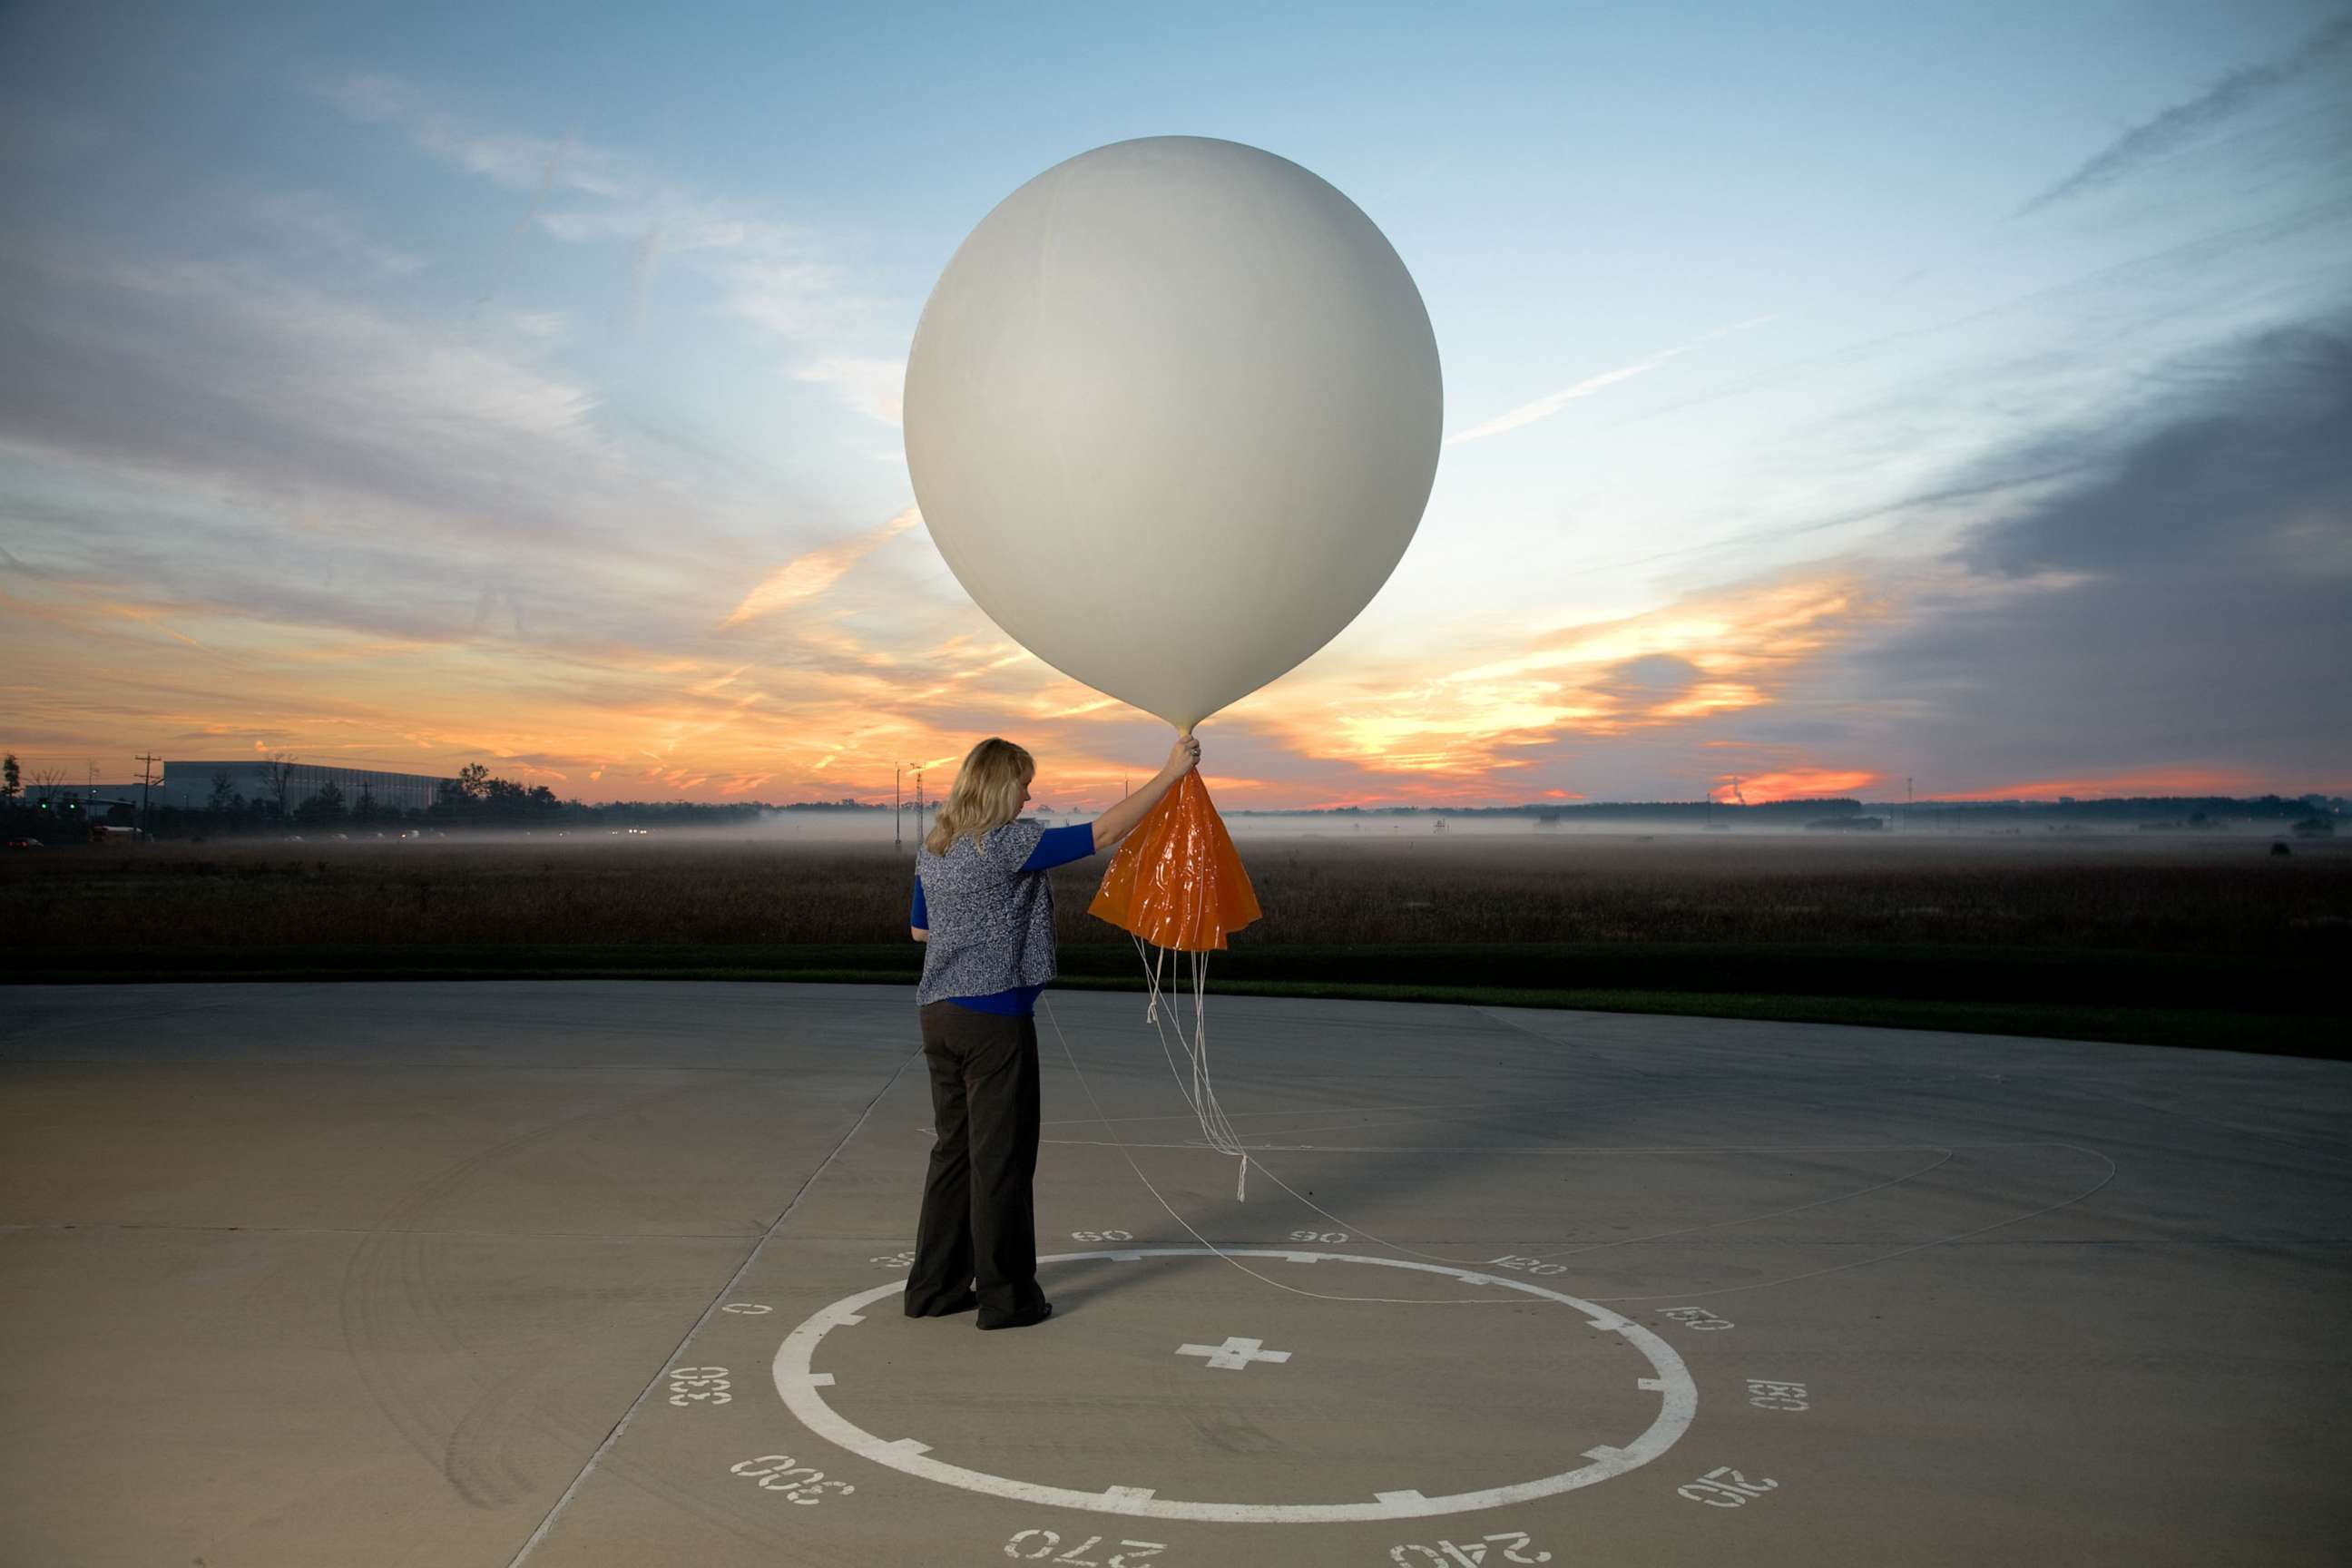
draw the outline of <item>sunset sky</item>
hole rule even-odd
[[[1033,174],[1086,149],[1140,134],[1202,133],[1264,146],[1330,180],[1379,224],[1419,282],[1444,363],[1447,443],[1417,540],[1367,612],[1313,659],[1202,726],[1204,776],[1228,807],[1696,798],[1738,775],[1750,801],[1813,794],[1948,798],[2352,790],[2352,9],[2281,1],[2001,4],[1089,7],[25,5],[0,15],[0,744],[35,769],[135,776],[133,758],[260,755],[447,773],[468,763],[580,799],[888,799],[896,763],[942,767],[992,732],[1035,752],[1040,803],[1097,808],[1165,756],[1170,731],[1028,657],[971,605],[914,511],[897,416],[905,355],[930,284],[972,225]],[[1139,597],[1150,582],[1096,582],[1070,592]]]

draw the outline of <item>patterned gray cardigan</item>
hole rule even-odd
[[[1024,817],[991,829],[978,846],[970,835],[959,835],[944,855],[935,855],[919,842],[916,870],[921,881],[929,936],[917,998],[918,1005],[946,998],[990,994],[1016,987],[1045,984],[1055,976],[1053,893],[1047,873],[1021,870],[1046,830],[1042,824]]]

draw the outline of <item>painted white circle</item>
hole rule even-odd
[[[1125,1248],[1043,1256],[1040,1265],[1098,1258],[1123,1261],[1195,1257],[1266,1258],[1301,1264],[1333,1261],[1450,1276],[1473,1284],[1504,1288],[1559,1303],[1580,1312],[1592,1330],[1621,1334],[1648,1359],[1655,1376],[1639,1380],[1639,1387],[1661,1394],[1660,1412],[1640,1436],[1623,1447],[1602,1445],[1584,1451],[1585,1467],[1492,1489],[1431,1497],[1411,1489],[1380,1492],[1369,1500],[1293,1504],[1232,1503],[1159,1498],[1151,1488],[1121,1487],[1091,1491],[1010,1479],[930,1458],[928,1446],[912,1437],[886,1442],[839,1415],[822,1397],[835,1376],[811,1370],[816,1346],[832,1330],[862,1322],[862,1309],[903,1291],[903,1279],[847,1296],[811,1316],[784,1338],[772,1361],[773,1380],[786,1406],[813,1432],[854,1454],[904,1473],[970,1490],[1027,1502],[1137,1517],[1226,1522],[1348,1522],[1427,1517],[1496,1508],[1573,1490],[1636,1468],[1671,1448],[1696,1415],[1696,1391],[1680,1357],[1665,1341],[1601,1306],[1523,1280],[1423,1262],[1296,1249]]]

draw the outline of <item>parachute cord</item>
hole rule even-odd
[[[1147,1007],[1147,1022],[1157,1025],[1157,1014],[1160,999],[1159,970],[1158,963],[1154,962],[1148,975],[1151,999]],[[1139,937],[1137,942],[1139,955],[1141,952],[1141,942]]]
[[[1272,1289],[1311,1299],[1356,1303],[1410,1305],[1466,1304],[1526,1305],[1524,1298],[1517,1295],[1474,1298],[1438,1298],[1420,1299],[1353,1297],[1307,1290],[1284,1282],[1252,1268],[1239,1257],[1213,1242],[1178,1211],[1137,1163],[1132,1149],[1123,1142],[1103,1109],[1061,1029],[1048,993],[1039,998],[1074,1076],[1101,1121],[1108,1144],[1119,1150],[1131,1172],[1166,1213],[1207,1252]]]
[[[1167,1033],[1159,1026],[1158,1014],[1162,996],[1160,985],[1161,966],[1168,950],[1155,949],[1155,955],[1146,955],[1141,938],[1134,938],[1150,994],[1146,1021],[1153,1024],[1177,1086],[1196,1113],[1205,1141],[1214,1151],[1238,1159],[1236,1201],[1245,1202],[1249,1156],[1217,1098],[1210,1070],[1204,1014],[1206,970],[1204,954],[1187,953],[1192,968],[1193,1004],[1191,1037],[1187,1039],[1181,1005],[1171,1005],[1170,1011],[1178,1046],[1184,1051],[1191,1068],[1189,1090],[1168,1049]]]

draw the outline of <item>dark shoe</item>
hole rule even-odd
[[[932,1317],[952,1315],[974,1310],[978,1304],[977,1293],[968,1289],[943,1303],[925,1310],[908,1310],[907,1315],[910,1317]]]
[[[1042,1303],[1032,1312],[1018,1314],[994,1321],[983,1318],[978,1321],[976,1326],[982,1330],[1006,1329],[1031,1326],[1043,1321],[1052,1315],[1053,1306],[1048,1302]]]

